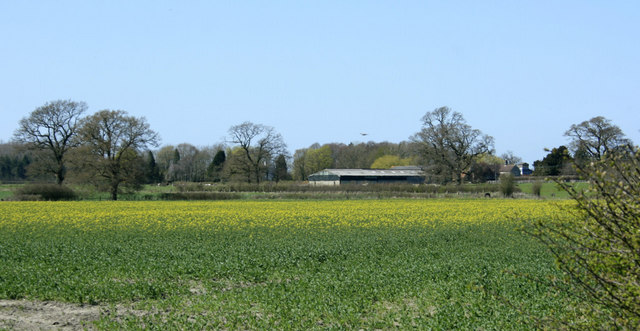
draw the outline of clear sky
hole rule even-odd
[[[230,126],[246,121],[273,126],[283,137],[291,153],[315,142],[404,141],[420,129],[422,115],[444,105],[463,114],[470,126],[494,137],[497,155],[509,150],[531,163],[547,154],[542,150],[568,143],[563,134],[571,125],[599,115],[612,119],[637,145],[640,140],[640,1],[176,1],[2,1],[0,5],[0,141],[9,142],[20,119],[50,100],[65,99],[87,102],[90,113],[104,109],[122,109],[135,116],[144,116],[162,138],[162,145],[184,143],[202,146],[223,142]]]

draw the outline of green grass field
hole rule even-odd
[[[5,200],[13,196],[14,192],[18,187],[23,186],[20,184],[0,184],[0,200]]]
[[[573,315],[580,303],[535,279],[552,279],[560,276],[551,256],[534,240],[518,230],[529,221],[516,215],[527,215],[528,219],[551,217],[559,212],[552,203],[536,200],[480,200],[275,201],[179,202],[3,202],[0,206],[0,299],[21,299],[89,304],[102,307],[101,318],[87,323],[102,329],[327,329],[529,329],[538,327],[537,320]],[[115,307],[126,307],[130,313],[115,315]]]
[[[542,185],[540,197],[545,198],[555,198],[564,199],[569,198],[567,192],[559,188],[557,184],[553,182],[543,182]],[[522,191],[523,193],[527,194],[532,195],[532,189],[533,183],[521,183],[517,185]],[[578,190],[588,188],[588,183],[584,182],[579,182],[571,184]]]

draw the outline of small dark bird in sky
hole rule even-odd
[[[359,133],[363,136],[369,135],[368,134],[368,133]]]

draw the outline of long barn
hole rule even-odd
[[[397,167],[390,169],[326,169],[310,175],[308,179],[310,184],[319,186],[324,185],[364,184],[385,184],[398,183],[421,184],[425,182],[425,176],[423,171],[418,167]]]

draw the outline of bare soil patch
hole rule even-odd
[[[0,328],[7,328],[13,330],[77,330],[94,329],[91,322],[100,318],[101,306],[81,305],[49,301],[44,302],[40,301],[18,300],[0,300]]]

